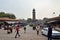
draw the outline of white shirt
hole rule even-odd
[[[40,26],[37,26],[36,29],[38,32],[40,30]]]

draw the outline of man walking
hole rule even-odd
[[[26,26],[24,26],[24,33],[26,33]]]
[[[10,26],[10,33],[14,32],[13,31],[13,28],[11,24]]]
[[[52,28],[50,24],[48,27],[48,40],[52,40]]]
[[[16,28],[16,33],[15,38],[17,38],[17,34],[20,38],[19,29],[19,25],[17,25]]]
[[[36,28],[37,34],[38,36],[39,34],[40,26],[38,24]]]

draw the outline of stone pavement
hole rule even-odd
[[[27,30],[25,34],[23,28],[20,28],[20,35],[22,36],[15,38],[14,38],[16,33],[14,29],[12,34],[8,34],[7,35],[6,30],[4,30],[0,29],[0,40],[47,40],[47,37],[41,35],[41,33],[38,35],[37,35],[35,30],[32,30],[32,27],[26,26],[27,28]]]

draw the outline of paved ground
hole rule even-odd
[[[15,30],[14,30],[12,34],[8,34],[7,35],[6,30],[1,30],[0,28],[0,40],[47,40],[47,37],[46,37],[42,35],[41,36],[41,32],[39,35],[37,35],[35,30],[32,30],[32,27],[27,26],[27,30],[25,34],[23,28],[20,29],[20,34],[21,36],[17,38],[14,38],[16,33]],[[56,38],[55,40],[57,40]]]

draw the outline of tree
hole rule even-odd
[[[6,17],[13,19],[16,19],[16,16],[14,14],[6,13]]]
[[[32,20],[33,19],[29,18],[27,20],[28,23],[32,22]]]
[[[0,18],[3,18],[4,17],[12,19],[16,19],[16,16],[15,15],[10,13],[0,12]]]

